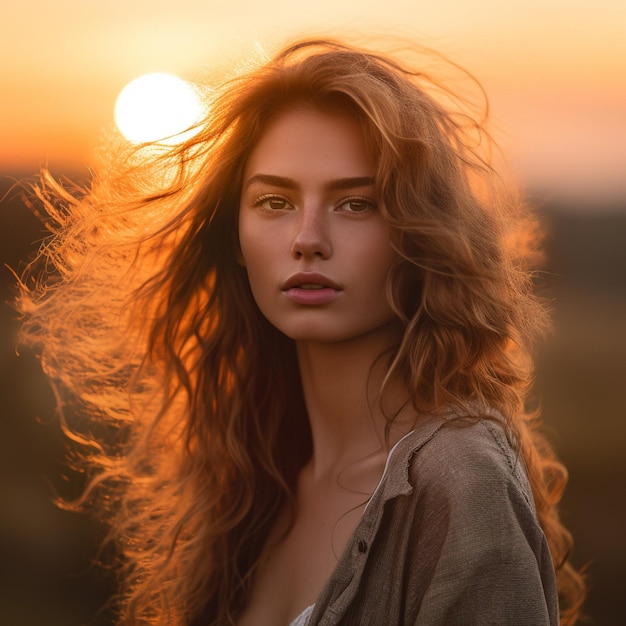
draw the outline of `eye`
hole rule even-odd
[[[270,211],[274,211],[285,210],[291,207],[288,201],[280,196],[272,195],[264,195],[255,200],[253,204],[254,207],[260,207],[266,210]]]
[[[355,213],[359,213],[375,209],[376,207],[375,203],[369,199],[358,197],[353,198],[349,198],[341,202],[339,208],[345,211]]]

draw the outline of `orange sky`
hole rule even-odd
[[[295,34],[391,33],[405,35],[440,50],[467,67],[482,80],[490,95],[496,131],[524,185],[566,196],[626,195],[626,2],[619,0],[441,0],[436,3],[416,0],[316,0],[303,6],[293,0],[177,0],[111,0],[105,3],[88,0],[33,0],[1,8],[2,32],[0,123],[0,172],[33,170],[45,162],[58,169],[75,169],[88,163],[101,133],[112,126],[114,102],[121,88],[132,78],[150,71],[168,71],[190,79],[207,74],[212,66],[245,57],[258,43],[266,48]]]

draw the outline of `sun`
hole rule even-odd
[[[204,113],[204,108],[196,88],[190,83],[174,75],[165,73],[151,73],[137,77],[124,87],[117,98],[115,106],[115,122],[121,133],[132,143],[156,142],[170,144],[180,143],[200,129],[188,130],[200,121]]]

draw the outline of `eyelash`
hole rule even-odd
[[[257,198],[251,205],[255,208],[259,207],[268,211],[275,211],[281,209],[274,209],[267,207],[262,206],[267,202],[274,200],[278,200],[282,202],[286,205],[289,205],[289,202],[284,198],[278,195],[274,194],[266,194]]]
[[[372,210],[377,208],[376,204],[371,200],[365,197],[354,196],[343,200],[339,206],[343,206],[347,204],[354,203],[360,204],[364,206],[363,210],[355,211],[348,211],[354,213],[359,213],[364,212],[369,209]]]
[[[282,210],[290,205],[289,201],[279,195],[273,194],[266,194],[257,198],[253,203],[253,207],[259,207],[271,212]],[[359,213],[364,212],[369,209],[371,210],[377,208],[376,204],[371,200],[365,197],[356,196],[352,197],[346,198],[336,205],[338,208],[351,203],[357,203],[363,205],[363,209],[355,211],[350,209],[346,212],[355,213]],[[272,208],[263,206],[266,202],[276,200],[283,202],[285,206],[281,208]]]

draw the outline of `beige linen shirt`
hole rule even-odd
[[[307,622],[307,626],[470,626],[474,625],[529,626],[558,625],[558,605],[554,571],[546,539],[537,521],[533,499],[522,461],[510,444],[501,426],[493,420],[462,421],[432,418],[423,422],[397,445],[390,456],[384,475],[335,569],[322,591]]]

